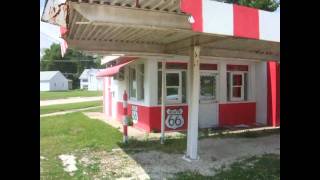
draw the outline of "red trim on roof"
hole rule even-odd
[[[136,61],[134,60],[138,58],[136,57],[122,57],[119,59],[121,63],[117,65],[110,67],[107,68],[99,72],[96,76],[99,77],[108,77],[113,76],[119,72],[121,68],[134,61]]]

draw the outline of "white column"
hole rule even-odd
[[[166,65],[165,61],[162,61],[162,88],[161,86],[162,90],[162,93],[161,98],[162,96],[161,103],[161,137],[160,141],[161,139],[161,144],[164,144],[164,139],[165,123],[165,107],[166,91],[166,75],[165,68],[166,70]]]
[[[193,46],[192,49],[191,58],[191,62],[190,66],[191,70],[191,87],[191,91],[189,97],[189,104],[188,123],[187,142],[187,153],[185,157],[186,159],[190,160],[194,160],[198,159],[198,121],[199,103],[199,99],[200,77],[200,46]]]
[[[219,92],[220,96],[219,99],[219,103],[226,103],[227,101],[227,72],[226,67],[227,63],[223,62],[220,62],[220,66],[218,68],[220,78],[218,79],[220,80],[219,83],[220,83],[219,86],[220,91]]]

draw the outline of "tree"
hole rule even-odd
[[[73,88],[79,88],[80,84],[78,79],[84,69],[89,68],[103,68],[100,64],[101,56],[95,57],[85,54],[80,51],[73,49],[68,49],[64,57],[62,59],[61,54],[60,44],[52,44],[49,49],[46,49],[43,56],[42,57],[40,63],[40,71],[57,71],[57,70],[63,73],[66,77],[67,78],[72,80],[73,82]]]
[[[250,7],[259,9],[273,12],[274,11],[280,6],[280,1],[278,0],[219,0],[223,2],[236,4]]]

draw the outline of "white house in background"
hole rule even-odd
[[[99,69],[85,69],[82,73],[79,78],[80,80],[80,89],[88,89],[90,91],[102,91],[103,89],[103,79],[101,78],[97,78],[96,75],[99,71],[102,71]]]
[[[59,71],[40,71],[40,91],[57,91],[68,90],[68,79],[66,79],[64,75]]]

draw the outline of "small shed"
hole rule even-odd
[[[59,91],[68,90],[68,79],[66,79],[64,75],[59,71],[40,71],[40,91]]]

